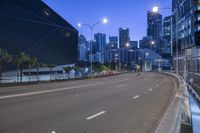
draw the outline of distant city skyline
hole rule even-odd
[[[130,39],[138,41],[143,38],[146,34],[147,22],[147,11],[151,9],[154,5],[158,5],[160,7],[171,7],[171,0],[142,0],[135,2],[132,0],[115,1],[111,0],[108,1],[106,0],[97,1],[91,0],[84,1],[80,0],[61,0],[57,1],[53,0],[43,0],[46,4],[56,11],[58,14],[69,22],[83,34],[88,39],[90,39],[90,33],[88,28],[86,27],[82,27],[82,29],[78,28],[77,25],[79,22],[84,23],[92,24],[105,17],[109,19],[109,23],[105,25],[99,25],[95,28],[94,33],[99,33],[97,32],[103,33],[107,35],[107,43],[108,41],[108,37],[111,36],[119,36],[119,28],[129,28],[130,30]],[[160,12],[163,16],[164,17],[170,15],[171,11],[169,10],[161,10]]]

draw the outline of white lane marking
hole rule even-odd
[[[117,88],[129,86],[126,84],[123,85],[121,85],[117,86]]]
[[[147,89],[149,90],[144,92],[146,94],[153,90],[152,88],[151,89]]]
[[[159,87],[159,84],[155,85],[158,87]]]
[[[77,94],[76,97],[79,97],[79,94]]]
[[[51,133],[56,133],[56,131],[51,131]]]
[[[18,97],[27,96],[36,95],[49,93],[62,91],[75,89],[80,88],[93,86],[98,85],[104,84],[104,82],[98,82],[100,83],[88,84],[84,85],[74,86],[63,88],[49,90],[39,91],[27,93],[17,94],[4,96],[0,96],[0,99],[14,98]]]
[[[136,95],[138,96],[133,97],[133,99],[136,99],[140,97],[140,95]]]
[[[163,81],[160,83],[163,84]]]
[[[106,113],[106,111],[102,111],[98,113],[86,118],[88,120],[90,120],[101,115]]]
[[[126,81],[131,79],[133,78],[130,78],[126,79],[115,81],[113,82],[116,83]]]

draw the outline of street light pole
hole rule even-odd
[[[175,19],[176,23],[176,28],[175,26],[176,30],[176,71],[177,77],[179,73],[179,69],[178,66],[179,68],[178,57],[178,30],[177,29],[178,25],[177,20],[178,20],[177,9],[172,13],[171,18],[171,48],[173,44],[173,38],[172,40],[173,37],[172,32],[173,34],[172,27],[172,18],[175,13],[176,17],[176,21]],[[167,9],[168,10],[173,8],[168,7],[164,8],[160,8],[156,6],[154,6],[152,10],[155,14],[156,13],[160,10],[158,9]]]
[[[95,26],[102,23],[106,24],[108,21],[105,17],[103,20],[97,22],[92,25],[87,24],[83,24],[79,23],[78,26],[79,27],[83,26],[87,26],[90,30],[91,39],[90,44],[90,59],[91,57],[90,64],[90,77],[92,77],[93,67],[92,63],[93,63],[92,55],[93,53],[93,49],[92,45],[93,41],[93,30]]]

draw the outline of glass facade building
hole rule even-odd
[[[172,13],[173,11],[172,19],[173,25],[172,23],[173,39],[173,49],[174,63],[174,67],[177,68],[178,67],[179,74],[182,75],[186,75],[188,80],[193,81],[193,86],[199,95],[200,93],[200,81],[199,83],[200,77],[200,16],[200,0],[173,0],[172,3]],[[178,63],[177,65],[177,61],[178,59]]]

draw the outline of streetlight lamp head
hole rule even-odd
[[[152,10],[154,13],[157,13],[159,10],[158,6],[154,6]]]
[[[126,47],[129,47],[131,45],[128,43],[126,43]]]
[[[78,23],[78,27],[81,27],[83,25],[80,23]]]
[[[108,23],[108,22],[107,18],[105,18],[101,21],[105,24]]]
[[[152,41],[151,44],[154,45],[155,43],[155,41]]]

